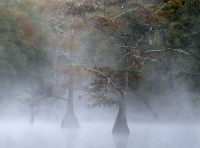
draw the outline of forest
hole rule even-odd
[[[169,123],[200,124],[200,41],[200,34],[199,30],[200,22],[200,0],[0,0],[0,7],[0,87],[0,122],[6,120],[11,122],[24,120],[33,126],[39,122],[57,122],[62,129],[78,129],[82,127],[82,122],[95,120],[100,121],[113,121],[109,133],[129,135],[132,131],[132,123]],[[118,144],[118,148],[126,147]]]

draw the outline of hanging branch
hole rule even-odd
[[[183,53],[187,55],[188,55],[190,54],[181,49],[176,49],[168,48],[164,48],[166,49],[156,50],[148,50],[143,52],[143,53],[147,53],[160,52],[166,51],[170,50],[180,52],[178,53]]]
[[[169,1],[161,6],[155,13],[156,14],[168,4],[172,1],[170,0]]]

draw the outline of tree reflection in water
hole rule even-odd
[[[81,130],[77,129],[65,129],[63,130],[62,131],[62,135],[63,139],[65,142],[66,148],[74,148],[75,143],[77,138],[79,134],[79,131]]]
[[[129,134],[125,133],[127,134],[123,133],[116,133],[111,135],[113,135],[113,137],[116,148],[126,148],[127,146],[127,144],[129,137],[130,134],[128,133]]]

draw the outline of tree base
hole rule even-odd
[[[34,115],[31,115],[30,120],[29,124],[30,122],[30,124],[34,124]]]
[[[112,133],[115,144],[116,148],[126,148],[127,146],[128,139],[130,134],[128,133],[124,133],[126,134],[113,134]]]
[[[63,119],[61,124],[61,128],[81,128],[79,124],[77,119],[73,113],[69,113],[65,114],[65,115]]]
[[[129,128],[127,124],[126,114],[125,113],[125,109],[124,107],[120,107],[118,113],[115,123],[113,127],[112,133],[115,134],[130,134],[130,132]]]
[[[34,121],[31,121],[28,123],[33,124],[34,124]]]
[[[126,135],[130,134],[130,131],[127,124],[127,121],[123,121],[123,122],[116,120],[114,125],[113,128],[112,133],[115,134],[128,134]]]

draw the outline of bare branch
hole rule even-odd
[[[81,19],[82,19],[87,23],[95,28],[96,28],[102,31],[107,34],[115,37],[121,39],[121,36],[114,35],[112,32],[109,32],[100,27],[99,27],[91,22],[89,21],[88,21],[86,17],[81,17]]]
[[[136,8],[138,7],[131,9],[121,13],[111,18],[112,20],[117,18],[127,13],[138,9]]]
[[[146,23],[142,24],[150,27],[148,31],[138,40],[135,46],[136,47],[138,47],[138,45],[144,37],[152,31],[152,26],[150,26],[150,25]]]
[[[63,98],[59,96],[53,96],[51,97],[55,97],[51,105],[53,105],[55,101],[59,100],[70,101],[67,99]]]
[[[147,53],[160,52],[166,51],[170,50],[175,51],[186,54],[187,55],[188,55],[190,54],[181,49],[177,49],[167,48],[166,49],[156,50],[148,50],[142,53]]]
[[[113,87],[114,88],[120,92],[125,94],[125,92],[116,86],[112,80],[110,79],[112,78],[110,78],[105,74],[102,72],[97,68],[96,70],[88,68],[83,64],[79,63],[76,61],[72,59],[72,61],[76,63],[78,65],[84,68],[84,69],[93,73],[95,73],[102,76],[103,77],[109,82],[110,82],[110,83]]]
[[[157,13],[162,9],[169,3],[172,1],[170,0],[169,1],[161,6],[155,13],[156,14]]]

